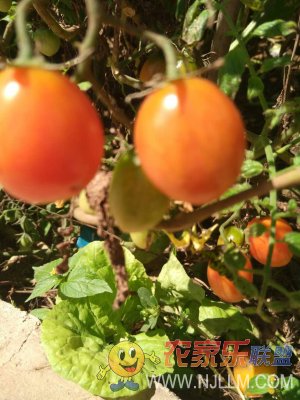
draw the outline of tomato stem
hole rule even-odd
[[[18,56],[16,62],[20,64],[27,61],[32,59],[33,55],[33,49],[31,40],[27,29],[26,18],[28,10],[32,3],[32,0],[21,0],[19,4],[17,5],[16,10],[16,18],[15,20],[16,26],[17,44],[18,42],[19,51]]]
[[[84,39],[80,45],[79,50],[79,54],[82,56],[89,53],[89,56],[85,58],[85,60],[77,66],[76,75],[83,78],[90,67],[90,58],[95,49],[99,32],[102,24],[104,11],[102,6],[98,0],[85,0],[88,20],[88,25],[86,33]]]
[[[166,62],[166,76],[167,80],[174,80],[178,79],[179,75],[176,67],[177,59],[175,49],[170,40],[164,36],[150,31],[143,31],[143,37],[148,39],[152,41],[159,47],[160,47],[164,54]]]
[[[275,176],[270,180],[263,181],[255,187],[239,193],[235,195],[211,204],[197,209],[189,214],[184,213],[180,213],[170,220],[163,221],[155,228],[158,230],[164,229],[170,232],[174,232],[186,229],[197,223],[204,221],[207,218],[221,210],[232,206],[237,203],[250,199],[254,197],[264,195],[275,189],[279,190],[290,187],[300,185],[300,167],[296,167],[292,169],[288,168],[282,173]]]
[[[141,38],[145,40],[150,40],[156,44],[163,52],[166,60],[166,78],[169,80],[175,80],[179,78],[179,73],[176,67],[177,61],[176,52],[175,48],[170,40],[164,36],[154,32],[148,30],[144,30],[139,29],[112,16],[104,15],[104,22],[109,25],[120,28],[130,34]]]
[[[274,249],[276,238],[275,240],[276,232],[276,223],[277,199],[277,193],[276,189],[270,191],[270,204],[272,208],[271,215],[271,224],[269,242],[269,249],[267,258],[266,263],[264,267],[264,274],[262,286],[258,302],[257,309],[258,313],[260,314],[267,294],[267,290],[269,285],[269,281],[271,277],[271,267],[272,257]],[[275,160],[271,144],[268,144],[265,148],[265,152],[266,156],[269,166],[269,175],[271,179],[275,177],[276,173]]]

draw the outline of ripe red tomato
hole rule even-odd
[[[244,156],[245,145],[244,126],[239,112],[231,100],[220,91],[217,86],[205,79],[192,78],[169,83],[148,96],[141,106],[137,116],[134,128],[134,140],[136,148],[142,167],[149,178],[157,188],[171,198],[197,204],[201,204],[215,199],[234,183],[239,173]]]
[[[267,229],[262,235],[257,237],[251,236],[249,238],[250,252],[251,256],[262,264],[266,264],[269,248],[269,241],[271,222],[270,216],[265,218],[255,218],[249,222],[248,227],[249,227],[255,223],[263,224]],[[292,232],[292,229],[286,221],[282,219],[278,219],[276,222],[275,230],[276,228],[276,236],[275,234],[276,241],[273,252],[271,263],[271,267],[279,267],[287,265],[290,261],[293,255],[289,249],[287,243],[277,242],[283,239],[286,233]]]
[[[213,267],[208,266],[207,273],[207,278],[210,286],[215,295],[216,295],[221,299],[226,302],[234,303],[242,301],[246,297],[235,287],[234,283],[225,276],[220,274],[220,273],[212,268]],[[238,274],[241,277],[252,283],[253,281],[253,273],[244,271],[239,271]],[[246,257],[246,263],[244,269],[252,270],[252,265],[249,259]]]
[[[103,147],[104,137],[102,124],[95,110],[86,96],[79,88],[62,75],[56,72],[35,68],[20,68],[10,67],[0,73],[0,181],[7,192],[19,199],[31,203],[46,203],[61,199],[69,198],[80,192],[92,178],[98,169],[103,153]]]

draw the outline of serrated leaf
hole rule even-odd
[[[233,98],[235,97],[238,91],[246,65],[246,55],[243,49],[238,45],[234,50],[232,50],[225,56],[224,63],[222,67],[219,72],[218,81],[220,87],[222,91],[230,97]]]
[[[34,288],[34,290],[26,301],[27,302],[35,298],[43,295],[48,291],[53,288],[57,286],[61,280],[61,277],[57,275],[51,275],[49,274],[48,276],[44,278],[39,280]]]
[[[286,36],[296,31],[296,23],[293,21],[285,21],[281,19],[276,19],[278,20],[274,20],[266,22],[257,27],[252,33],[252,36],[257,36],[262,37],[269,38],[277,36]]]
[[[284,241],[288,244],[289,249],[297,256],[300,256],[300,233],[298,232],[289,232],[291,233],[287,233],[284,237]]]
[[[244,161],[241,172],[242,176],[247,179],[260,175],[263,172],[264,168],[264,167],[260,162],[253,160],[252,160],[249,159]]]

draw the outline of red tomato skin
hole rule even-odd
[[[259,223],[265,226],[268,230],[262,235],[257,237],[249,236],[249,244],[250,246],[249,251],[252,257],[265,266],[267,259],[269,247],[269,235],[271,224],[271,220],[270,216],[265,218],[255,218],[249,222],[248,227],[255,223]],[[282,243],[276,242],[274,248],[271,263],[271,267],[281,267],[287,265],[291,260],[293,256],[286,243]],[[288,223],[283,219],[276,220],[275,230],[276,228],[276,236],[275,234],[276,241],[282,240],[286,234],[292,232],[292,229]]]
[[[103,153],[104,134],[102,124],[96,111],[85,94],[74,84],[70,80],[59,73],[37,68],[20,68],[10,67],[0,73],[0,182],[8,193],[21,200],[30,203],[47,203],[60,199],[67,199],[80,192],[94,176],[100,164]]]
[[[236,303],[242,301],[245,297],[235,286],[233,282],[226,277],[220,274],[219,272],[208,266],[207,273],[207,278],[210,286],[215,295],[219,297],[223,301],[231,303]],[[251,283],[253,282],[253,273],[244,271],[239,271],[238,274],[239,276],[244,278]],[[252,270],[252,265],[249,259],[246,256],[246,263],[244,269]]]
[[[195,204],[202,204],[215,199],[234,183],[239,174],[244,155],[245,145],[244,125],[239,112],[232,101],[214,84],[205,79],[195,78],[190,78],[169,83],[148,96],[142,104],[138,112],[134,128],[134,143],[143,168],[146,174],[155,186],[170,198],[189,202]]]

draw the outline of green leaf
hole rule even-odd
[[[41,280],[48,278],[52,271],[53,272],[55,270],[56,266],[58,266],[62,261],[61,257],[60,259],[58,259],[43,265],[44,266],[37,267],[33,267],[34,273],[34,279],[38,282]]]
[[[296,31],[296,23],[292,21],[285,21],[281,19],[276,19],[278,20],[274,20],[266,22],[257,27],[252,33],[252,36],[257,36],[262,37],[269,38],[277,36],[286,36]]]
[[[112,304],[116,294],[116,288],[114,271],[113,271],[109,257],[104,247],[104,242],[97,241],[90,243],[79,251],[69,259],[69,264],[70,270],[67,280],[73,281],[76,286],[76,280],[82,281],[83,278],[93,279],[105,281],[108,286],[111,290],[95,294],[100,304]]]
[[[158,303],[156,299],[152,294],[147,288],[142,287],[138,289],[138,294],[141,304],[144,308],[148,308],[155,307],[159,304]]]
[[[247,179],[260,175],[263,172],[264,168],[264,167],[260,162],[253,160],[252,160],[249,159],[244,161],[241,172],[242,176]]]
[[[270,388],[272,388],[273,387],[271,382],[270,381],[270,375],[268,374],[260,374],[256,376],[255,376],[250,379],[248,387],[246,391],[246,393],[251,393],[251,395],[261,395],[269,392]]]
[[[260,96],[261,92],[262,94],[264,90],[264,85],[262,80],[258,77],[250,77],[248,81],[247,97],[249,101]]]
[[[240,310],[235,306],[226,303],[204,299],[199,309],[199,320],[211,334],[219,336],[229,331],[239,330],[251,330],[252,328],[251,324],[247,318],[241,314]]]
[[[152,362],[147,357],[141,371],[133,377],[134,382],[139,383],[139,391],[144,390],[148,387],[147,375],[156,376],[173,371],[173,367],[165,367],[164,362],[165,343],[169,340],[163,331],[154,331],[131,336],[125,332],[118,318],[118,312],[113,311],[111,307],[100,307],[92,301],[93,297],[89,300],[65,300],[58,304],[48,314],[42,324],[41,340],[51,366],[61,376],[78,384],[91,393],[95,395],[107,398],[118,398],[132,395],[131,391],[125,387],[116,393],[111,390],[110,384],[119,382],[120,377],[110,369],[104,379],[96,379],[101,367],[105,368],[109,363],[108,355],[113,346],[119,343],[121,339],[128,340],[139,345],[144,353],[150,355],[154,352],[155,356],[159,358],[157,364]]]
[[[261,11],[265,8],[264,7],[265,0],[241,0],[242,3],[251,9],[255,11]]]
[[[32,315],[41,320],[43,320],[50,311],[50,309],[46,308],[37,308],[33,310],[29,313]]]
[[[287,55],[285,55],[285,56],[273,58],[270,58],[266,59],[263,61],[259,71],[261,73],[265,73],[270,71],[276,68],[280,68],[289,65],[291,61],[291,57]]]
[[[280,378],[281,396],[282,400],[299,400],[300,396],[300,380],[294,376],[290,375],[290,376]]]
[[[51,275],[49,274],[48,276],[38,281],[33,291],[30,296],[26,299],[26,303],[27,302],[35,298],[43,295],[48,291],[58,285],[62,278],[58,275]]]
[[[142,263],[136,259],[132,253],[127,249],[123,247],[124,252],[126,269],[128,276],[128,286],[130,291],[137,291],[141,286],[150,290],[153,285],[151,280],[148,276],[144,267]]]
[[[255,223],[251,225],[249,231],[249,235],[253,237],[257,237],[262,235],[266,232],[267,228],[262,224],[260,223]]]
[[[297,256],[300,256],[300,233],[298,232],[289,232],[291,233],[287,233],[284,237],[284,241],[288,244],[289,249]]]
[[[229,51],[224,60],[224,64],[220,70],[218,78],[219,85],[222,91],[230,97],[233,98],[235,97],[241,84],[242,76],[245,70],[247,57],[244,50],[238,45],[234,50]]]
[[[106,292],[112,293],[112,289],[109,286],[104,280],[98,279],[91,279],[87,277],[80,277],[73,280],[69,278],[66,282],[63,282],[60,286],[60,291],[64,296],[72,298],[82,298],[95,295]]]
[[[192,45],[192,44],[201,40],[205,31],[210,15],[209,10],[202,10],[198,15],[194,12],[195,6],[197,3],[201,4],[201,2],[196,1],[190,8],[186,16],[183,27],[182,38],[188,45]],[[189,12],[193,7],[193,12],[189,13]],[[193,14],[194,18],[191,18],[191,14]]]
[[[199,302],[201,302],[205,295],[203,288],[197,284],[189,277],[181,264],[173,253],[171,253],[169,260],[163,267],[158,277],[157,282],[157,297],[166,299],[170,304],[177,302],[180,299],[187,301],[192,300],[196,300]]]

